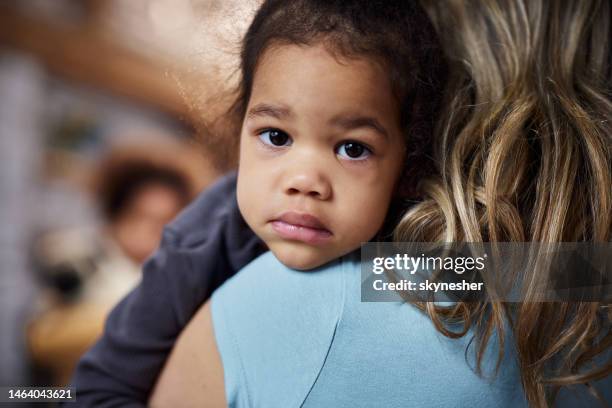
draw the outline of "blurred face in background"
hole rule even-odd
[[[118,215],[110,226],[112,236],[126,255],[137,263],[143,263],[157,248],[160,242],[164,226],[174,218],[182,208],[184,203],[182,198],[178,192],[167,185],[151,183],[139,188],[125,207]]]

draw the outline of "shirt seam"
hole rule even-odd
[[[303,407],[319,379],[320,376],[325,366],[330,353],[334,343],[336,334],[339,326],[342,320],[344,314],[346,294],[346,279],[345,274],[346,262],[344,258],[341,261],[341,305],[331,338],[330,343],[328,347],[322,364],[314,380],[305,396],[299,406],[301,408]]]

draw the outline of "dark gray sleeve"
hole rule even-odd
[[[216,288],[243,266],[263,252],[264,248],[261,242],[247,226],[239,213],[235,193],[235,174],[223,178],[201,195],[165,229],[160,249],[144,265],[142,283],[115,307],[107,319],[103,336],[85,355],[79,363],[72,381],[72,386],[76,387],[77,407],[145,407],[150,392],[178,335],[201,304],[205,302]]]

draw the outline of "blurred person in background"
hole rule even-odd
[[[115,152],[102,166],[96,188],[103,214],[108,223],[107,231],[124,254],[139,266],[152,254],[158,245],[164,225],[172,219],[192,199],[196,192],[192,185],[188,170],[179,168],[172,160],[165,159],[162,153],[156,159],[147,152],[129,151]]]
[[[86,310],[95,311],[95,318],[80,320],[80,333],[96,333],[107,310],[140,279],[139,265],[147,248],[156,248],[159,233],[145,234],[148,239],[138,241],[132,227],[116,228],[128,220],[139,226],[158,224],[149,220],[156,217],[151,213],[138,219],[142,207],[150,209],[149,204],[135,204],[149,199],[129,198],[129,207],[114,219],[105,210],[103,218],[94,212],[92,202],[101,195],[83,187],[109,145],[139,143],[148,147],[139,157],[156,155],[155,160],[182,157],[172,166],[185,165],[187,155],[197,156],[198,191],[215,173],[207,168],[202,152],[181,153],[172,148],[149,148],[153,144],[183,140],[193,133],[193,121],[169,73],[182,71],[185,47],[176,47],[175,34],[169,42],[156,17],[161,15],[163,22],[178,22],[181,16],[155,11],[176,9],[176,0],[142,2],[58,0],[54,1],[22,0],[0,3],[0,162],[0,258],[0,386],[51,385],[50,379],[33,377],[26,328],[33,315],[60,316],[46,310]],[[44,338],[46,350],[54,350],[52,342],[77,355],[81,352],[69,335],[59,338],[65,319],[58,317],[58,328]],[[32,260],[32,243],[38,243],[38,265],[44,279],[38,281]],[[137,192],[133,196],[168,196],[162,194]],[[126,249],[121,242],[136,244]]]
[[[28,328],[28,342],[34,363],[44,370],[44,380],[59,385],[66,384],[73,369],[81,354],[93,344],[102,331],[105,318],[114,305],[140,282],[140,266],[158,247],[163,228],[192,198],[201,186],[194,168],[185,157],[185,152],[178,156],[163,148],[147,147],[115,148],[102,162],[96,172],[92,186],[93,194],[103,219],[102,227],[63,230],[47,233],[38,241],[35,250],[35,258],[47,290],[40,307],[41,311]],[[175,157],[181,157],[181,162],[176,162]]]

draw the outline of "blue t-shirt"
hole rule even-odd
[[[518,407],[527,406],[520,383],[519,370],[512,350],[507,350],[497,376],[491,379],[497,355],[496,341],[491,342],[484,364],[485,378],[479,377],[474,370],[474,345],[466,349],[471,336],[455,340],[446,337],[437,331],[428,317],[412,305],[401,303],[366,303],[360,301],[360,265],[353,254],[312,271],[302,272],[284,267],[271,253],[266,253],[248,265],[212,295],[212,315],[216,340],[223,364],[227,400],[230,407],[459,407],[473,406]]]
[[[336,408],[349,407],[526,407],[527,403],[522,389],[514,342],[508,329],[505,352],[497,376],[493,375],[498,353],[497,337],[490,341],[483,360],[483,377],[475,373],[475,348],[470,334],[458,339],[450,339],[439,333],[426,315],[409,303],[361,303],[361,272],[358,258],[352,254],[312,271],[302,272],[286,268],[269,251],[248,265],[216,291],[212,297],[212,316],[216,340],[223,364],[226,397],[230,407],[332,407]],[[606,406],[583,384],[563,388],[558,394],[554,406],[560,408]],[[591,384],[605,401],[612,401],[612,376]],[[612,353],[608,352],[597,362],[609,361]]]

